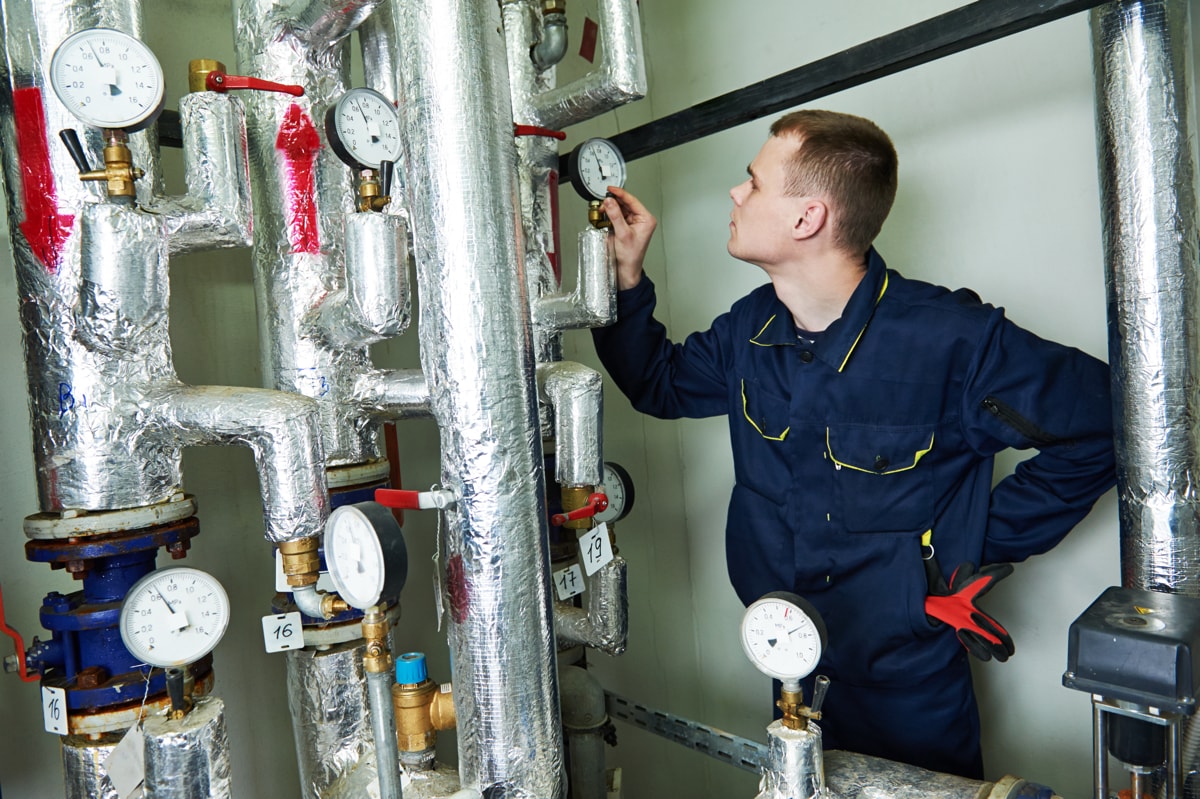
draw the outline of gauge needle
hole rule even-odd
[[[105,64],[101,59],[92,43],[88,41],[88,45],[92,52],[97,64],[101,68],[100,76],[106,92],[107,96],[116,96],[121,94],[120,88],[117,84],[117,76],[116,69],[112,66]]]
[[[379,142],[379,134],[378,127],[369,118],[363,109],[361,103],[356,105],[367,126],[367,130],[372,142]]]
[[[595,161],[598,169],[602,178],[607,178],[608,174],[603,165],[597,154],[592,156]]]

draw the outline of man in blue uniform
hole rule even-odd
[[[1015,562],[1048,550],[1064,537],[1115,482],[1108,369],[1103,362],[1020,329],[968,290],[953,291],[900,276],[871,247],[895,199],[897,162],[890,138],[869,120],[839,113],[805,110],[782,117],[748,169],[749,179],[732,189],[729,254],[760,267],[771,280],[679,345],[653,316],[656,290],[641,265],[657,221],[632,194],[614,187],[603,207],[612,222],[619,283],[617,324],[593,332],[597,350],[612,378],[639,411],[662,418],[728,416],[736,471],[726,531],[728,572],[738,596],[747,605],[768,591],[791,590],[813,602],[831,631],[820,669],[834,681],[823,710],[824,744],[982,779],[978,715],[966,652],[1004,660],[1013,650],[1008,633],[975,603]],[[993,456],[1008,447],[1039,450],[993,489]]]

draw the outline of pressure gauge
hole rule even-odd
[[[610,523],[618,521],[626,517],[632,509],[635,496],[633,482],[628,472],[618,464],[606,461],[603,465],[602,485],[604,492],[608,499],[608,506],[606,510],[596,513],[595,517],[596,523]]]
[[[228,626],[230,611],[228,596],[219,582],[208,573],[193,568],[179,567],[150,572],[131,588],[122,605],[120,616],[120,633],[127,650],[142,663],[163,668],[176,667],[195,662],[215,648]]]
[[[68,111],[88,125],[108,129],[140,130],[153,122],[162,109],[164,100],[164,80],[161,66],[152,52],[143,42],[124,32],[107,28],[91,28],[74,33],[58,46],[51,60],[50,77],[55,94]]]
[[[619,149],[609,140],[601,138],[592,138],[581,143],[568,155],[568,168],[572,184],[584,200],[604,200],[609,186],[623,187],[627,176],[625,160]]]
[[[339,507],[332,512],[326,524],[324,539],[324,554],[329,573],[340,596],[352,607],[363,610],[378,604],[382,598],[387,599],[397,597],[407,578],[407,554],[402,532],[390,510],[375,502],[365,502]]]
[[[368,88],[356,88],[347,92],[327,112],[325,118],[326,135],[334,152],[348,165],[354,168],[378,169],[383,161],[396,162],[400,155],[400,129],[399,116],[393,103],[380,93]]]
[[[767,675],[785,682],[798,680],[806,676],[816,668],[826,642],[826,631],[823,621],[813,606],[801,597],[787,592],[772,592],[763,596],[748,607],[741,623],[741,640],[746,655],[757,668]]]

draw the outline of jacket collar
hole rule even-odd
[[[873,246],[868,252],[866,273],[852,294],[840,318],[832,323],[819,337],[811,349],[816,356],[840,372],[845,369],[857,345],[866,332],[877,305],[887,291],[888,277],[886,265]],[[768,307],[767,313],[758,330],[749,340],[753,346],[796,346],[797,335],[790,311],[776,296]]]

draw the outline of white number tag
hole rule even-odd
[[[614,557],[606,523],[602,523],[579,538],[580,554],[585,573],[589,576],[610,562]]]
[[[574,564],[553,574],[553,579],[558,599],[564,601],[581,593],[585,590],[585,584],[579,564]]]
[[[42,701],[45,731],[63,735],[68,735],[67,709],[65,688],[42,687]]]
[[[268,653],[273,653],[295,649],[299,649],[304,647],[303,633],[301,615],[297,610],[291,613],[265,616],[262,620],[265,648]]]

